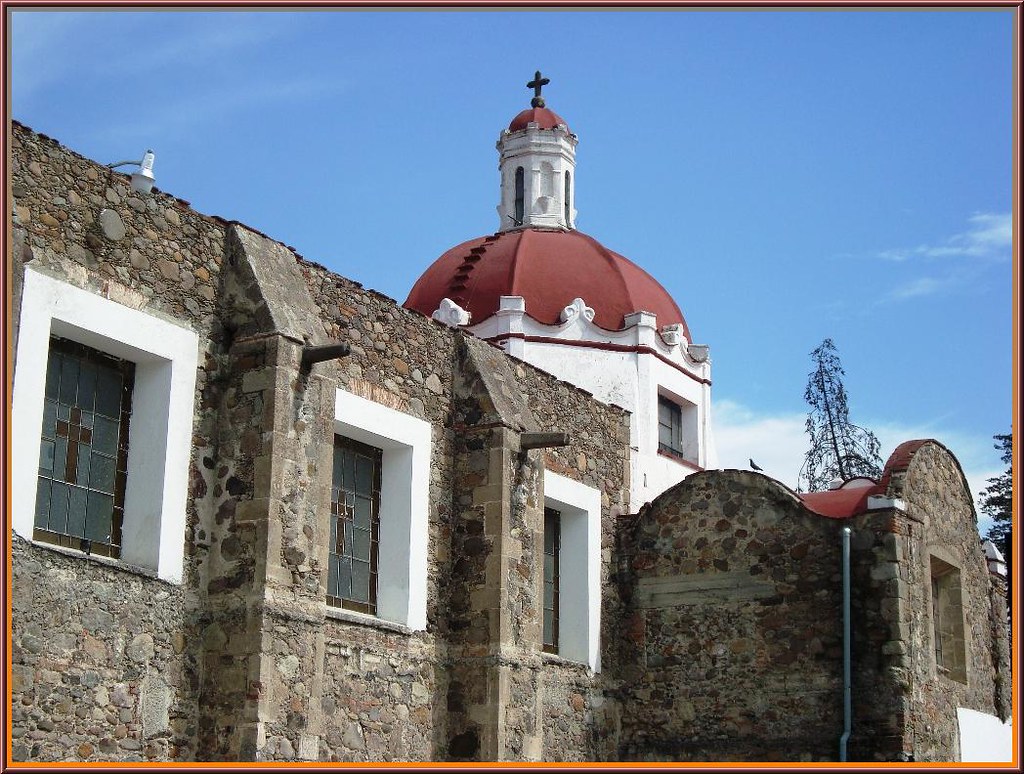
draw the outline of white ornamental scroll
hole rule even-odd
[[[564,323],[574,321],[582,315],[587,321],[593,321],[595,313],[593,308],[586,305],[582,298],[576,297],[571,304],[565,307],[560,314],[560,320]]]
[[[438,309],[433,312],[432,318],[442,323],[451,327],[457,327],[461,325],[468,325],[470,320],[470,313],[448,298],[443,298]]]

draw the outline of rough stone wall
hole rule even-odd
[[[238,718],[255,699],[249,692],[249,665],[254,643],[259,641],[260,621],[254,596],[263,550],[259,544],[258,524],[253,513],[256,503],[253,496],[256,475],[254,458],[261,447],[264,412],[268,411],[263,390],[246,390],[248,374],[259,372],[265,365],[267,355],[263,339],[234,344],[225,358],[219,401],[214,406],[221,418],[213,438],[213,448],[202,460],[207,485],[203,495],[214,519],[195,535],[197,548],[207,556],[203,588],[202,637],[204,675],[199,736],[199,754],[205,759],[219,760],[239,758],[242,744],[237,734]],[[235,368],[229,371],[227,364],[233,360]]]
[[[459,709],[452,713],[452,752],[460,758],[474,760],[539,760],[541,753],[538,668],[541,646],[538,572],[543,531],[543,507],[538,453],[520,449],[520,433],[539,429],[507,361],[497,349],[460,335],[459,367],[455,385],[456,402],[453,425],[458,439],[455,496],[460,518],[453,536],[453,556],[464,557],[457,565],[459,589],[453,595],[458,604],[450,607],[452,678],[449,701]],[[486,690],[465,689],[479,680]]]
[[[587,394],[525,364],[513,363],[495,348],[470,338],[464,342],[484,365],[472,367],[484,406],[455,405],[453,391],[465,376],[466,352],[458,350],[463,336],[307,261],[301,263],[307,284],[320,312],[326,336],[351,342],[353,353],[332,371],[340,387],[431,422],[434,428],[431,488],[427,632],[407,636],[382,632],[386,641],[407,642],[400,655],[366,648],[349,628],[328,626],[325,674],[333,675],[336,688],[325,682],[324,702],[343,707],[352,695],[364,696],[345,724],[338,724],[324,759],[360,759],[338,741],[362,739],[368,751],[381,733],[378,719],[409,715],[424,725],[406,740],[407,759],[481,759],[484,733],[493,734],[495,757],[499,735],[508,756],[544,759],[565,755],[580,758],[594,754],[592,746],[579,753],[580,735],[556,739],[553,747],[542,746],[543,713],[538,709],[539,625],[532,603],[536,594],[533,552],[537,547],[542,511],[538,488],[541,463],[603,491],[604,508],[625,507],[624,478],[628,465],[628,417],[623,411],[597,403]],[[530,501],[519,534],[532,533],[514,563],[485,570],[492,543],[485,531],[484,504],[472,494],[492,469],[505,483],[492,492],[491,531],[498,528],[493,515],[504,507],[510,520],[516,496]],[[569,431],[573,445],[567,449],[529,452],[521,461],[515,444],[489,425],[502,410],[519,429],[553,429]],[[376,679],[355,685],[337,676],[351,673],[351,658],[382,657]],[[430,714],[400,698],[410,690],[400,679],[415,674],[431,691],[433,708]],[[502,593],[512,609],[525,611],[499,624],[501,606],[479,601],[492,593]],[[607,517],[602,529],[605,546],[603,576],[607,579],[615,526]],[[576,665],[558,665],[557,659],[543,668],[554,676],[564,669],[567,680],[576,681]],[[500,384],[494,374],[511,367]],[[467,432],[468,425],[479,426],[480,432]]]
[[[324,624],[325,665],[321,705],[324,720],[320,745],[320,761],[417,761],[438,759],[445,747],[445,673],[439,666],[434,638],[418,633],[391,632],[374,627],[354,625],[329,619]]]
[[[543,702],[543,738],[544,760],[557,762],[614,761],[618,737],[618,713],[615,700],[608,695],[607,678],[597,683],[583,665],[548,662],[540,673]]]
[[[912,614],[907,569],[908,535],[920,525],[897,511],[886,510],[859,515],[851,521],[851,558],[852,718],[851,736],[848,743],[849,760],[897,761],[910,759],[912,752],[905,744],[905,726],[909,708],[907,697],[908,678],[907,663],[912,656],[908,650]]]
[[[113,567],[37,547],[15,537],[12,549],[12,614],[15,622],[11,650],[12,756],[17,761],[136,761],[191,760],[196,754],[196,704],[198,673],[194,644],[199,638],[192,615],[194,602],[187,590]]]
[[[632,596],[623,628],[636,659],[623,688],[623,760],[834,760],[842,728],[841,551],[839,523],[809,514],[790,491],[760,474],[742,471],[711,471],[693,475],[661,496],[638,515],[627,551],[630,567],[626,581]]]
[[[308,261],[300,261],[300,268],[328,339],[349,342],[352,354],[336,363],[321,366],[331,385],[432,423],[433,428],[428,528],[427,629],[421,632],[400,632],[328,619],[324,627],[323,733],[320,750],[320,760],[444,760],[447,748],[447,714],[444,710],[448,669],[444,596],[450,573],[454,439],[450,424],[455,345],[451,331],[401,307],[392,300]]]
[[[619,585],[615,581],[618,571],[616,554],[622,515],[629,513],[629,414],[624,410],[595,401],[586,391],[575,389],[526,364],[510,358],[516,383],[520,383],[536,422],[542,431],[563,431],[570,435],[571,445],[531,453],[543,456],[543,468],[599,490],[602,510],[600,583],[601,593],[601,673],[590,675],[576,664],[550,658],[543,663],[542,706],[543,749],[540,760],[563,761],[594,760],[617,761],[621,710],[618,694],[627,660],[622,650],[622,623],[625,613]],[[568,720],[582,721],[578,726]]]
[[[103,562],[24,543],[15,555],[16,735],[34,742],[17,750],[29,758],[253,760],[427,760],[459,755],[459,729],[451,724],[465,702],[494,703],[486,728],[509,757],[580,759],[602,754],[594,741],[610,734],[569,725],[563,707],[587,706],[585,723],[604,729],[615,716],[602,696],[601,677],[539,653],[538,560],[543,465],[603,491],[603,578],[608,579],[616,513],[626,510],[628,416],[474,339],[467,346],[479,355],[484,392],[526,417],[533,406],[539,418],[501,436],[503,486],[493,494],[520,555],[501,554],[487,578],[509,609],[496,604],[493,628],[476,600],[466,609],[465,561],[481,536],[456,502],[471,484],[480,459],[473,441],[457,432],[453,401],[462,335],[307,261],[256,232],[190,211],[186,203],[160,193],[133,195],[128,180],[15,123],[11,167],[16,209],[12,263],[17,289],[25,261],[90,291],[195,329],[201,345],[190,468],[184,584],[175,587]],[[415,633],[346,619],[325,611],[320,555],[326,540],[334,389],[340,388],[428,421],[433,428],[430,486],[427,630]],[[451,647],[482,622],[488,634],[485,679],[454,673]],[[569,431],[574,442],[566,449],[520,453],[513,436],[526,427]],[[350,357],[301,371],[301,346],[333,340],[351,343]],[[66,711],[67,695],[77,700],[88,689],[99,704],[81,723]],[[112,589],[127,578],[134,591],[127,605]],[[50,645],[39,634],[66,631]],[[40,687],[61,674],[57,688]]]
[[[214,435],[215,413],[208,410],[221,331],[215,300],[224,251],[224,222],[192,212],[186,203],[158,192],[142,198],[131,192],[127,176],[108,170],[15,122],[11,124],[9,168],[15,213],[13,229],[18,248],[10,257],[14,290],[20,288],[26,263],[75,285],[147,313],[186,324],[199,334],[201,351],[196,386],[196,415],[187,524],[184,583],[179,588],[102,562],[16,542],[13,558],[13,665],[15,672],[13,734],[23,742],[15,748],[15,757],[24,760],[189,760],[197,755],[197,700],[201,675],[197,617],[204,551],[191,537],[204,529],[201,463]]]
[[[907,533],[906,564],[910,616],[906,646],[907,655],[908,709],[905,731],[905,746],[918,761],[954,761],[959,759],[959,738],[955,707],[964,707],[1006,718],[1009,714],[1008,678],[1009,671],[1005,629],[998,620],[1002,612],[998,603],[993,617],[992,587],[977,530],[970,492],[956,459],[941,445],[929,441],[915,451],[906,471],[894,476],[888,491],[906,502],[909,528]],[[936,666],[933,637],[930,564],[933,555],[959,569],[966,654],[966,682],[951,678]]]

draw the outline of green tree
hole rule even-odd
[[[984,514],[992,519],[993,523],[986,534],[986,538],[990,540],[1000,549],[1007,563],[1007,578],[1008,596],[1011,577],[1009,569],[1012,558],[1012,434],[994,435],[995,442],[994,447],[1002,451],[1001,460],[1007,467],[1003,473],[988,480],[988,486],[979,493],[981,500],[981,509]]]
[[[827,338],[810,355],[815,366],[808,376],[805,399],[811,408],[804,427],[811,440],[798,479],[797,491],[819,491],[827,488],[831,481],[837,477],[847,480],[861,475],[877,479],[881,475],[882,461],[879,455],[879,442],[873,433],[852,423],[849,418],[848,402],[842,378],[845,374],[832,339]]]

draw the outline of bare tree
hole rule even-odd
[[[879,442],[873,433],[850,422],[847,398],[842,379],[844,373],[833,341],[828,337],[810,355],[815,366],[808,376],[805,398],[810,407],[805,427],[811,443],[798,478],[798,491],[819,491],[827,488],[831,481],[837,477],[847,480],[860,475],[878,479],[881,474],[882,461],[879,455]]]

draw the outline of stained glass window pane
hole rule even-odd
[[[59,392],[61,360],[60,355],[51,351],[48,359],[45,392],[45,396],[50,399],[57,400]]]
[[[543,618],[542,641],[544,652],[558,653],[559,635],[559,589],[560,531],[561,527],[560,512],[550,508],[545,508],[544,517],[544,566],[543,589]]]
[[[371,459],[360,455],[356,455],[355,491],[360,494],[369,495],[372,487],[373,473],[373,463]]]
[[[85,536],[85,528],[88,494],[86,490],[73,486],[69,488],[69,504],[67,534],[72,536],[81,537]]]
[[[97,375],[96,412],[111,417],[118,417],[120,412],[122,383],[120,374],[112,369],[99,369]]]
[[[78,447],[77,470],[76,476],[78,484],[85,487],[90,486],[90,449],[88,445],[80,443]]]
[[[57,403],[48,399],[44,403],[44,408],[42,434],[43,436],[51,439],[55,437],[57,413]]]
[[[370,528],[372,503],[368,498],[362,497],[356,497],[354,505],[354,522],[356,526],[367,530]]]
[[[113,493],[114,489],[114,459],[94,453],[91,456],[91,464],[90,469],[92,486],[98,490],[109,493]]]
[[[357,558],[362,559],[369,560],[370,556],[370,534],[368,530],[356,529],[353,532],[353,542],[352,555]]]
[[[367,602],[369,599],[368,588],[369,590],[369,563],[356,560],[352,560],[352,588],[351,595],[353,600],[360,602]]]
[[[77,393],[79,366],[79,362],[76,358],[68,357],[63,357],[61,367],[61,381],[59,395],[59,399],[61,403],[68,405],[75,404]]]
[[[83,362],[81,366],[77,405],[83,410],[91,412],[94,406],[96,389],[97,369],[95,364],[88,362]]]
[[[51,482],[42,478],[38,484],[36,498],[36,505],[35,512],[36,516],[35,521],[36,526],[45,528],[48,520],[51,491]]]
[[[52,490],[50,504],[50,511],[46,528],[52,531],[62,533],[66,531],[68,508],[68,488],[66,484],[61,483],[54,481],[52,484]]]
[[[342,522],[343,534],[343,542],[342,544],[346,555],[352,556],[353,536],[352,538],[353,526],[351,521],[346,520]]]
[[[55,447],[53,473],[53,477],[64,480],[66,471],[67,443],[66,438],[57,437]]]
[[[335,597],[340,596],[338,585],[339,585],[339,570],[340,560],[338,556],[332,553],[329,558],[328,594]]]
[[[92,443],[95,450],[108,455],[114,456],[117,450],[118,430],[118,421],[101,416],[96,416],[93,430]]]
[[[330,560],[337,568],[337,583],[330,583],[327,603],[367,613],[375,614],[378,517],[380,480],[381,450],[337,435],[335,441],[333,472]]]
[[[79,549],[83,536],[93,541],[92,549],[109,556],[118,557],[124,493],[123,469],[127,468],[127,422],[130,415],[134,366],[77,343],[51,336],[37,486],[36,527],[34,538]],[[97,403],[106,416],[96,417],[92,412]]]
[[[348,492],[356,492],[354,485],[355,479],[354,467],[355,469],[355,454],[349,453],[344,456],[343,467],[343,485]]]
[[[338,593],[338,598],[351,598],[352,594],[351,583],[352,570],[351,569],[351,558],[339,558],[339,570]]]
[[[52,471],[54,467],[55,451],[55,442],[44,440],[41,443],[39,464],[40,472],[47,471]]]
[[[89,492],[88,503],[88,512],[85,537],[105,543],[110,541],[113,511],[113,500],[111,496],[96,492]]]

